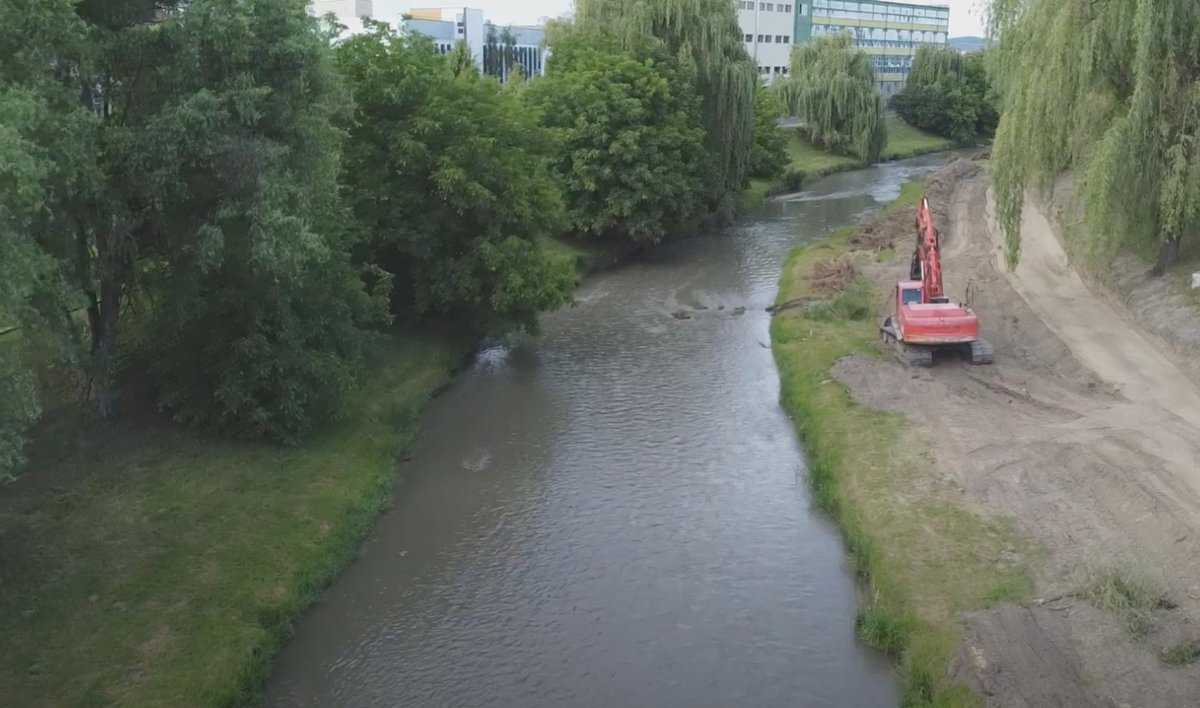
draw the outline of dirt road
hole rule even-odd
[[[976,368],[948,359],[930,370],[912,371],[889,359],[850,358],[839,363],[836,373],[862,404],[903,412],[925,432],[935,451],[938,472],[956,483],[966,504],[985,514],[1011,519],[1034,543],[1035,594],[1049,600],[1024,607],[1002,606],[965,616],[968,638],[954,671],[996,706],[1094,705],[1169,706],[1200,705],[1200,666],[1170,667],[1160,659],[1163,649],[1200,639],[1200,392],[1152,335],[1141,331],[1126,310],[1092,293],[1071,268],[1046,218],[1027,208],[1020,268],[1009,274],[1003,266],[997,230],[989,215],[988,178],[979,165],[959,161],[929,181],[928,192],[944,237],[948,291],[961,298],[970,285],[986,336],[996,348],[996,366]],[[1096,607],[1077,596],[1095,577],[1113,571],[1162,585],[1174,608],[1152,610],[1153,624],[1130,631],[1128,618]],[[906,269],[907,258],[869,272],[887,293]],[[903,250],[912,239],[910,213],[889,220]]]

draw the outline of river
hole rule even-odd
[[[769,314],[783,261],[791,247],[853,222],[897,196],[903,182],[945,162],[945,156],[929,156],[825,178],[807,192],[721,233],[673,242],[640,261],[591,277],[579,291],[577,306],[544,317],[542,334],[523,345],[485,349],[447,392],[428,406],[420,440],[402,471],[393,508],[382,517],[361,555],[303,618],[278,659],[265,693],[268,706],[881,706],[897,704],[897,687],[887,661],[854,639],[856,590],[839,534],[810,500],[802,447],[778,402],[779,382],[769,345]]]

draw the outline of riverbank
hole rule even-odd
[[[227,705],[252,703],[291,621],[348,562],[390,498],[395,480],[395,463],[416,437],[421,407],[461,363],[466,347],[450,338],[409,334],[392,336],[374,352],[369,381],[345,419],[296,448],[228,441],[170,425],[149,411],[110,425],[66,417],[47,424],[35,441],[26,477],[0,490],[0,666],[0,693],[10,705]]]
[[[782,178],[775,180],[753,179],[740,196],[740,209],[744,211],[761,206],[769,197],[783,193],[799,191],[812,180],[838,173],[863,168],[868,165],[853,157],[834,153],[813,145],[801,137],[796,129],[788,129],[787,149],[789,161]],[[953,141],[920,130],[907,124],[894,113],[887,113],[888,142],[880,158],[880,162],[889,162],[952,149],[956,147]]]
[[[1031,202],[1024,219],[1021,267],[1008,273],[998,259],[999,234],[990,214],[988,175],[981,164],[959,161],[926,181],[942,239],[948,292],[961,298],[970,285],[985,335],[996,349],[996,365],[976,368],[954,359],[940,360],[931,371],[905,368],[874,345],[877,319],[891,307],[890,289],[907,271],[912,225],[911,200],[865,226],[796,252],[785,273],[779,301],[813,298],[819,304],[782,311],[773,325],[773,343],[783,382],[783,400],[809,444],[819,496],[842,525],[866,584],[858,631],[867,640],[899,656],[909,698],[916,703],[1022,705],[1183,705],[1200,690],[1199,653],[1200,589],[1200,476],[1200,396],[1163,345],[1145,331],[1114,297],[1090,290],[1071,268],[1050,223]],[[848,259],[859,275],[850,288],[815,293],[813,266],[829,258]]]
[[[1007,524],[980,516],[963,503],[949,483],[928,477],[932,451],[926,439],[902,416],[859,405],[835,376],[840,361],[853,355],[877,357],[877,302],[888,295],[861,275],[833,293],[816,286],[813,267],[845,259],[858,263],[899,258],[891,249],[877,253],[855,245],[861,229],[850,226],[827,239],[795,249],[785,265],[777,303],[812,303],[780,312],[772,322],[771,339],[781,378],[782,399],[808,449],[810,482],[820,506],[839,522],[865,590],[857,624],[859,637],[895,658],[901,668],[906,705],[972,705],[974,700],[966,687],[947,678],[947,669],[962,637],[959,612],[1028,596],[1029,581],[1022,563],[1001,560],[1023,556],[1024,545]],[[911,222],[911,211],[922,191],[919,184],[913,182],[869,229],[875,229],[889,221]]]

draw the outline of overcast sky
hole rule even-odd
[[[533,23],[542,17],[554,17],[565,13],[571,6],[573,0],[464,0],[463,5],[484,10],[485,16],[499,24]],[[916,4],[947,5],[951,6],[950,36],[983,35],[982,0],[908,0]],[[458,2],[412,0],[411,6],[418,7],[443,6],[459,6]]]

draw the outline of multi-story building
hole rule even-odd
[[[403,13],[402,24],[406,29],[432,38],[439,52],[448,53],[459,40],[466,42],[479,68],[506,81],[513,67],[519,65],[525,77],[544,75],[548,52],[543,28],[534,26],[498,26],[485,19],[481,10],[457,7],[453,8],[413,8]]]
[[[737,4],[739,24],[742,30],[747,51],[756,63],[761,77],[769,82],[782,75],[787,75],[790,70],[790,56],[792,48],[797,39],[797,19],[805,6],[805,2],[770,2],[755,0],[739,0]]]
[[[465,42],[480,70],[505,80],[518,64],[525,76],[544,75],[547,56],[544,28],[532,26],[498,26],[486,20],[482,10],[461,6],[442,8],[408,8],[408,0],[311,0],[308,11],[314,15],[334,14],[351,34],[363,31],[363,20],[379,21],[423,35],[432,40],[438,52],[448,54],[460,40]]]
[[[910,71],[917,49],[924,45],[947,45],[950,7],[942,5],[922,5],[874,0],[812,0],[811,29],[812,37],[850,32],[856,45],[872,56],[877,79],[882,93],[886,98],[902,89]]]
[[[850,33],[855,45],[871,55],[881,93],[887,97],[900,90],[907,79],[916,50],[923,45],[946,45],[949,25],[949,7],[944,5],[922,5],[881,0],[806,0],[782,3],[759,0],[739,0],[737,4],[739,20],[748,53],[755,59],[761,75],[768,80],[788,73],[791,47],[819,36]]]

